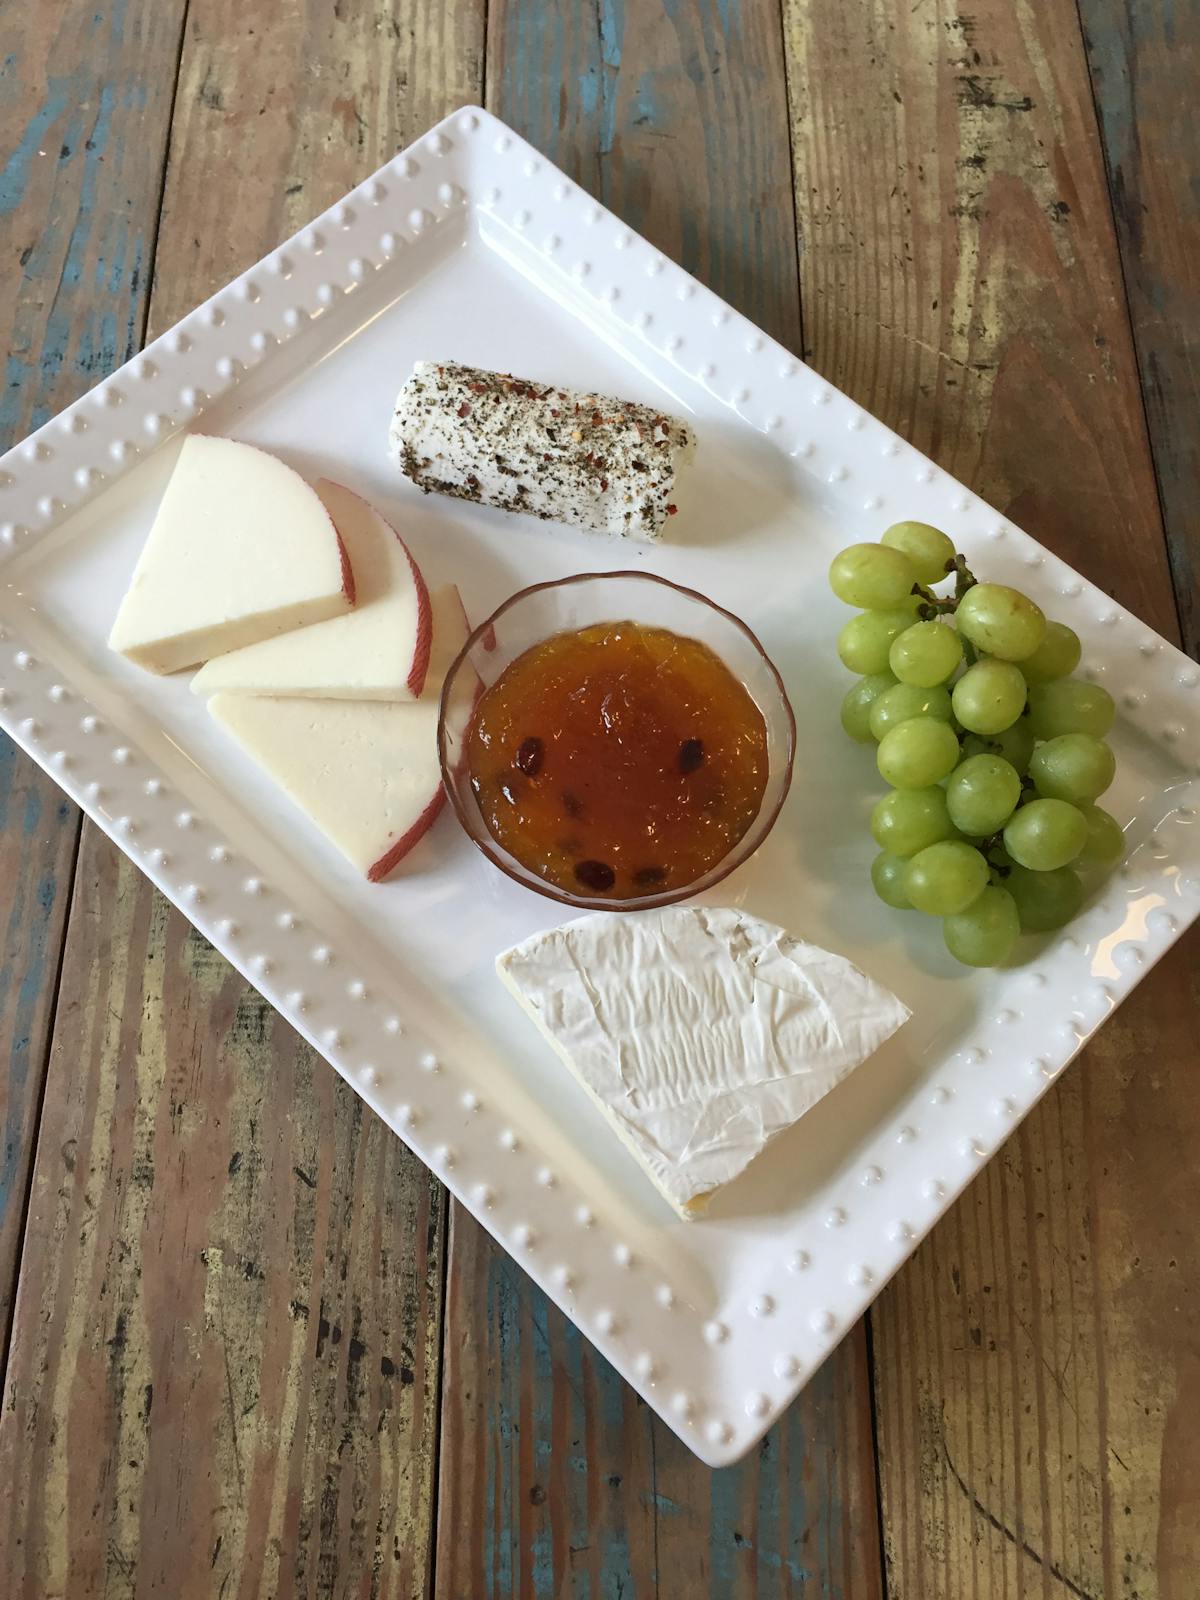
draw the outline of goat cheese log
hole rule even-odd
[[[510,511],[654,542],[675,510],[677,473],[692,457],[696,437],[686,423],[646,406],[608,396],[572,391],[504,374],[450,363],[418,362],[398,397],[390,432],[391,448],[403,473],[425,492],[436,491]]]

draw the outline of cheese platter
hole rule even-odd
[[[417,1152],[704,1460],[719,1466],[746,1452],[1105,1016],[1200,912],[1200,669],[647,245],[490,114],[464,107],[0,461],[0,721]]]

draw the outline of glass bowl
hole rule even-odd
[[[438,730],[439,757],[444,784],[461,825],[488,860],[514,881],[564,905],[583,910],[630,911],[659,907],[688,899],[721,882],[760,847],[776,821],[791,783],[795,749],[795,720],[782,680],[754,633],[734,615],[701,594],[644,571],[584,573],[531,586],[515,593],[472,633],[447,674],[442,693]],[[549,882],[520,863],[501,846],[488,829],[468,778],[466,748],[471,718],[463,712],[482,690],[491,686],[517,656],[553,634],[599,623],[629,621],[665,629],[706,643],[744,685],[763,716],[767,729],[768,775],[760,810],[747,832],[720,861],[692,883],[635,898],[569,891]]]

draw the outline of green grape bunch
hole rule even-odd
[[[854,544],[835,555],[828,574],[833,593],[856,612],[839,632],[837,654],[856,679],[841,704],[842,728],[855,743],[874,745],[878,772],[889,788],[872,810],[870,828],[880,850],[871,867],[873,889],[888,907],[940,917],[947,949],[959,962],[972,967],[998,967],[1012,960],[1021,933],[1055,931],[1076,916],[1088,892],[1088,875],[1113,869],[1124,853],[1125,839],[1118,821],[1097,804],[1115,777],[1115,758],[1106,741],[1116,710],[1107,690],[1072,676],[1082,659],[1079,637],[1014,587],[977,580],[944,531],[909,520],[888,528],[878,544]],[[953,579],[953,595],[937,590]]]

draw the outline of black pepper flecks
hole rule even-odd
[[[695,442],[691,427],[675,418],[618,397],[562,390],[510,375],[448,363],[418,363],[398,398],[391,430],[392,447],[402,471],[421,488],[593,529],[654,541],[673,512],[678,470],[691,456]]]

